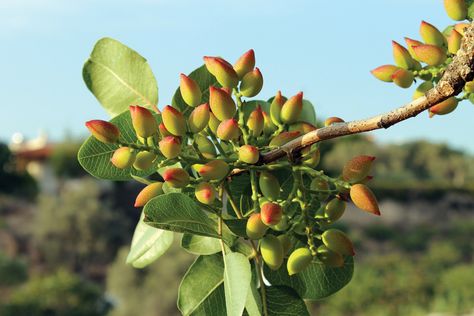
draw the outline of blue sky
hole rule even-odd
[[[168,104],[177,86],[180,72],[188,73],[201,64],[203,55],[220,55],[233,62],[246,50],[254,48],[258,64],[265,78],[265,86],[259,96],[268,98],[280,88],[287,96],[303,90],[306,98],[312,101],[320,117],[339,116],[345,119],[358,119],[387,111],[410,100],[413,88],[406,90],[378,81],[371,76],[369,71],[379,65],[392,62],[391,39],[403,42],[403,36],[418,38],[419,23],[423,19],[441,28],[451,22],[445,14],[441,0],[395,0],[337,1],[304,0],[297,1],[261,0],[217,1],[141,0],[130,1],[94,0],[73,1],[59,0],[0,0],[0,39],[2,43],[0,54],[0,93],[3,101],[0,107],[0,140],[8,141],[14,132],[22,132],[28,137],[34,137],[42,128],[56,141],[67,133],[75,135],[87,135],[83,122],[95,118],[106,119],[107,115],[83,84],[81,70],[95,42],[102,37],[112,37],[135,49],[149,60],[159,85],[160,107]],[[474,106],[464,101],[452,115],[428,119],[426,113],[389,129],[372,133],[381,142],[399,142],[411,139],[425,138],[438,142],[447,142],[458,148],[474,152]]]

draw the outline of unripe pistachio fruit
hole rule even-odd
[[[280,221],[282,217],[282,209],[280,205],[275,203],[269,202],[262,204],[261,211],[261,218],[262,222],[268,226],[275,225],[277,225]]]
[[[171,159],[175,158],[180,154],[181,150],[181,142],[179,138],[172,136],[167,136],[162,139],[159,143],[159,148],[161,152],[167,159]]]
[[[148,201],[157,196],[163,194],[163,188],[162,190],[163,183],[161,182],[155,182],[148,185],[140,191],[140,192],[137,196],[135,202],[134,207],[143,207]]]
[[[199,151],[202,153],[205,158],[210,159],[215,158],[216,154],[216,149],[214,145],[211,140],[204,136],[199,134],[198,134],[194,136],[194,142],[195,142],[197,146]]]
[[[189,116],[188,121],[188,126],[191,133],[195,134],[201,131],[208,125],[210,117],[210,109],[208,104],[206,103],[205,103],[198,106],[193,110]]]
[[[259,151],[257,147],[250,145],[244,145],[239,148],[239,160],[246,163],[251,164],[255,164],[259,159]]]
[[[409,88],[412,84],[414,80],[414,76],[412,72],[408,70],[401,68],[400,68],[392,74],[392,81],[398,86],[402,88]]]
[[[271,270],[278,270],[283,262],[284,256],[283,251],[283,247],[280,241],[276,236],[272,235],[268,235],[261,239],[260,244],[260,250],[263,260],[266,264]]]
[[[277,147],[281,146],[296,138],[300,136],[302,134],[298,131],[289,131],[287,132],[282,132],[271,139],[270,143],[269,144],[270,147],[274,146]]]
[[[350,256],[354,256],[355,254],[352,243],[345,233],[339,230],[335,229],[329,229],[322,234],[322,240],[325,246],[331,250],[336,252],[342,255]]]
[[[232,118],[236,112],[236,106],[234,101],[231,96],[226,90],[212,86],[210,86],[209,89],[210,96],[209,99],[209,104],[212,111],[216,118],[221,121]]]
[[[421,42],[407,37],[404,38],[407,46],[407,48],[410,54],[415,60],[420,61],[416,54],[415,53],[413,49],[413,46],[419,46],[425,44]]]
[[[303,157],[303,164],[312,168],[316,167],[319,164],[320,160],[320,150],[318,149],[308,155]]]
[[[284,215],[283,215],[280,221],[280,222],[275,225],[271,225],[270,227],[274,230],[279,231],[284,231],[288,229],[289,225],[288,221],[288,217]],[[263,202],[262,205],[264,204]]]
[[[217,131],[217,135],[220,139],[228,141],[237,139],[240,135],[240,129],[238,123],[236,119],[229,119],[221,122],[218,127]]]
[[[425,81],[417,87],[413,94],[413,100],[414,100],[425,95],[425,93],[434,87],[433,83],[430,81]]]
[[[376,158],[373,156],[364,155],[360,155],[353,158],[346,163],[343,168],[342,175],[343,179],[349,182],[355,183],[363,179],[370,173],[372,166],[373,162]]]
[[[461,47],[462,35],[454,29],[453,29],[450,34],[448,38],[448,49],[449,53],[454,54],[458,53],[457,52],[460,48]]]
[[[229,166],[225,161],[221,160],[213,160],[203,165],[198,171],[201,176],[205,181],[214,180],[221,180],[228,174],[229,170]]]
[[[469,81],[468,83],[467,81],[464,87],[464,90],[469,93],[473,93],[474,91],[474,81]]]
[[[152,113],[147,109],[143,107],[139,106],[131,106],[129,107],[131,115],[132,124],[137,135],[143,138],[150,137],[158,131],[158,124]]]
[[[310,186],[310,190],[315,191],[322,191],[317,193],[313,193],[318,199],[318,200],[322,201],[326,200],[329,196],[329,192],[324,192],[329,190],[329,184],[326,180],[319,178],[314,178],[311,183]]]
[[[137,153],[135,161],[133,165],[134,168],[138,170],[146,170],[152,167],[153,163],[156,158],[156,154],[146,151],[142,151],[138,153]]]
[[[327,247],[325,245],[321,245],[321,246],[317,248],[317,258],[323,263],[327,266],[332,267],[342,267],[344,264],[344,259],[341,254],[331,250]]]
[[[429,109],[429,116],[430,118],[434,116],[435,115],[443,115],[448,114],[454,111],[458,105],[458,101],[455,97],[451,97],[433,106]]]
[[[270,115],[269,115],[264,111],[262,111],[262,113],[264,121],[264,127],[263,131],[265,135],[269,135],[273,133],[276,129],[277,128],[273,122],[272,121]]]
[[[238,76],[239,79],[241,79],[248,73],[254,69],[255,65],[255,54],[253,49],[250,49],[250,50],[243,54],[236,62],[233,67]]]
[[[118,127],[111,123],[106,121],[100,120],[93,120],[86,122],[86,126],[95,138],[101,142],[106,143],[114,143],[118,141],[120,134]]]
[[[289,131],[298,131],[302,134],[304,134],[308,133],[317,129],[313,124],[306,122],[296,122],[298,123],[291,124],[289,127]]]
[[[270,116],[272,121],[275,125],[283,123],[282,122],[280,117],[282,108],[284,104],[287,100],[283,95],[282,97],[281,91],[277,91],[277,92],[271,103],[270,108]]]
[[[202,94],[200,89],[198,85],[194,80],[187,76],[181,73],[180,78],[180,89],[181,95],[186,104],[193,107],[197,106],[201,101]]]
[[[409,52],[407,49],[395,41],[392,41],[392,45],[393,57],[396,65],[402,68],[407,69],[413,69],[415,65],[414,61]]]
[[[392,76],[396,71],[400,69],[399,67],[392,65],[383,65],[376,68],[371,71],[371,74],[378,79],[385,82],[392,82]]]
[[[377,200],[375,196],[371,190],[364,184],[353,184],[350,189],[350,196],[352,200],[356,207],[363,210],[376,215],[380,215],[380,212]]]
[[[287,265],[287,269],[288,273],[290,276],[300,272],[307,268],[311,263],[313,258],[312,257],[311,251],[307,248],[298,248],[291,253],[288,259]]]
[[[170,168],[166,169],[163,173],[163,178],[167,184],[174,188],[182,188],[188,185],[190,181],[190,179],[189,175],[184,169],[174,167],[176,168]]]
[[[325,127],[329,126],[333,124],[339,123],[343,123],[345,121],[341,118],[337,117],[331,117],[327,118],[324,122],[324,125]]]
[[[283,234],[278,236],[277,237],[282,245],[283,251],[283,256],[286,256],[288,252],[291,248],[292,247],[292,243],[290,237],[289,238],[288,234]]]
[[[174,135],[170,133],[166,128],[164,124],[165,123],[160,123],[158,128],[160,133],[162,137],[172,136]]]
[[[217,130],[220,123],[221,123],[212,112],[210,112],[209,121],[208,125],[210,130],[211,130],[214,135],[218,134],[217,133]]]
[[[279,197],[280,193],[280,185],[278,179],[272,174],[268,172],[264,171],[260,173],[259,178],[259,187],[264,197],[272,201],[276,201]]]
[[[299,92],[299,93],[287,100],[282,107],[280,115],[280,118],[283,123],[290,124],[295,122],[298,121],[301,115],[303,106],[303,92]]]
[[[465,29],[469,27],[470,24],[468,23],[459,23],[454,26],[454,29],[458,32],[463,36],[464,36],[465,30]]]
[[[426,44],[427,45],[412,46],[413,50],[416,55],[420,61],[425,63],[430,66],[437,66],[441,64],[445,61],[447,57],[446,53],[443,49],[439,47],[434,45],[430,45]]]
[[[260,106],[261,105],[257,105],[256,109],[251,112],[247,121],[247,126],[252,136],[257,137],[261,135],[263,131],[264,127],[264,119],[262,110]]]
[[[252,71],[247,73],[243,78],[240,87],[240,92],[243,96],[248,97],[253,97],[257,95],[261,90],[263,86],[263,77],[258,67]]]
[[[224,87],[233,88],[237,86],[239,79],[237,74],[232,65],[223,59],[219,57],[213,57],[205,56],[204,60],[207,70],[213,75],[214,75],[219,84]]]
[[[136,156],[136,152],[132,151],[129,147],[121,147],[116,150],[112,156],[111,161],[112,164],[116,167],[120,169],[123,169],[128,168],[132,166],[135,160]]]
[[[446,46],[446,39],[442,33],[434,26],[432,24],[425,22],[427,21],[422,21],[420,27],[420,34],[425,43],[430,45],[434,45],[440,47]]]
[[[468,11],[467,7],[466,0],[444,0],[444,6],[447,13],[450,18],[457,21],[461,21],[466,19],[467,17]]]
[[[201,182],[203,183],[199,183],[196,187],[195,192],[196,199],[200,202],[204,204],[209,205],[213,203],[215,199],[217,194],[215,188],[210,184],[206,182]]]
[[[168,105],[169,106],[165,106],[162,112],[162,119],[165,126],[168,131],[172,134],[176,136],[185,136],[186,132],[186,124],[185,119],[182,113],[178,110]]]
[[[268,228],[268,226],[263,223],[261,219],[261,214],[259,213],[253,213],[248,219],[246,226],[246,233],[249,238],[249,239],[256,240],[262,238],[265,234]]]
[[[338,198],[333,198],[333,199],[329,201],[324,209],[324,216],[331,222],[333,222],[339,219],[344,213],[346,207],[346,203],[342,200]]]

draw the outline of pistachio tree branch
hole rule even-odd
[[[470,26],[465,29],[461,47],[454,57],[452,62],[447,67],[442,77],[435,87],[429,90],[425,95],[387,113],[382,114],[362,120],[358,120],[335,124],[312,131],[293,140],[280,147],[260,155],[259,164],[266,164],[286,156],[290,158],[295,156],[301,149],[321,141],[348,135],[361,133],[378,129],[385,128],[386,129],[409,118],[417,116],[418,114],[443,101],[460,93],[467,82],[473,80],[474,76],[474,22],[471,22]]]

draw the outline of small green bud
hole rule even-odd
[[[195,134],[201,131],[208,125],[210,117],[210,112],[209,105],[206,103],[198,106],[193,110],[189,116],[188,121],[188,126],[191,133]]]
[[[393,57],[396,64],[398,66],[405,69],[413,69],[415,65],[414,61],[409,52],[407,49],[395,41],[392,41],[392,45]]]
[[[151,136],[157,132],[158,128],[158,124],[152,113],[147,109],[143,107],[139,106],[129,106],[133,126],[136,133],[139,137],[146,138]]]
[[[402,88],[408,88],[412,85],[414,80],[414,76],[412,72],[411,71],[401,68],[399,69],[393,73],[392,77],[392,81],[398,86]]]
[[[433,83],[430,81],[426,81],[422,83],[416,88],[416,89],[413,94],[413,100],[414,100],[425,95],[425,93],[434,87]]]
[[[443,115],[448,114],[452,112],[456,109],[458,104],[458,100],[454,97],[451,97],[433,106],[429,109],[429,116],[430,118],[434,116],[435,115]]]
[[[448,49],[449,53],[454,54],[458,53],[457,52],[461,47],[462,35],[454,29],[453,29],[450,34],[448,38]]]
[[[232,118],[236,112],[236,106],[234,101],[230,95],[226,90],[222,89],[213,86],[209,86],[209,91],[210,95],[209,100],[209,104],[212,111],[216,118],[221,121]]]
[[[273,230],[280,231],[286,231],[288,228],[289,227],[288,218],[287,216],[283,215],[279,223],[270,226]],[[264,204],[263,202],[262,205]]]
[[[166,183],[170,186],[174,188],[181,188],[185,187],[189,184],[190,180],[189,174],[183,169],[182,168],[178,168],[174,167],[176,168],[169,168],[164,171],[162,176]]]
[[[445,51],[441,48],[437,46],[431,45],[425,44],[427,45],[412,46],[414,52],[421,62],[423,62],[430,66],[437,66],[441,64],[446,60],[447,56]]]
[[[298,131],[289,131],[287,132],[282,132],[271,139],[269,146],[272,147],[274,146],[277,147],[281,146],[300,136],[301,133]]]
[[[396,66],[392,65],[383,65],[376,68],[371,71],[371,74],[378,79],[385,82],[392,82],[392,75],[400,68]]]
[[[241,79],[248,73],[254,69],[255,65],[255,56],[254,51],[255,50],[251,49],[250,50],[243,54],[236,62],[233,67],[239,78],[240,79]]]
[[[240,129],[238,123],[236,119],[229,119],[222,121],[219,125],[217,131],[217,135],[220,139],[228,141],[237,139],[240,135]]]
[[[252,71],[247,73],[243,78],[240,87],[240,92],[243,96],[248,97],[253,97],[257,95],[261,90],[263,86],[263,77],[258,67]]]
[[[244,145],[239,148],[239,160],[246,163],[251,164],[255,164],[259,159],[259,151],[257,147],[250,145]]]
[[[370,173],[372,166],[373,162],[376,158],[373,156],[361,155],[353,158],[346,163],[343,168],[342,175],[343,179],[349,182],[355,183],[365,178]]]
[[[284,258],[283,249],[282,245],[280,241],[276,236],[272,235],[268,235],[261,239],[260,244],[260,250],[263,260],[270,269],[274,270],[278,270],[282,263]]]
[[[183,114],[178,110],[170,106],[165,106],[162,112],[162,120],[166,128],[169,132],[175,136],[185,136],[186,132],[186,123]]]
[[[302,112],[303,104],[303,92],[299,92],[299,93],[287,100],[282,107],[282,109],[280,115],[280,119],[281,119],[283,123],[290,124],[295,122],[298,121]]]
[[[226,177],[229,171],[229,166],[225,161],[221,160],[214,160],[207,163],[200,167],[198,171],[201,176],[205,181],[214,180],[221,180],[225,177]]]
[[[277,225],[280,221],[282,217],[282,209],[280,205],[275,203],[269,202],[262,204],[261,211],[261,218],[262,222],[268,226],[275,225]]]
[[[152,167],[153,163],[156,158],[156,154],[146,151],[140,151],[136,156],[135,163],[134,161],[133,167],[138,170],[146,170]]]
[[[265,234],[268,228],[262,221],[261,218],[261,214],[259,213],[253,213],[248,219],[246,226],[246,233],[249,238],[249,239],[256,240],[262,238]]]
[[[262,111],[260,105],[257,105],[256,109],[251,112],[247,121],[247,126],[252,136],[257,137],[261,135],[263,131],[264,127],[264,119]]]
[[[461,21],[466,19],[467,17],[468,11],[467,7],[466,2],[465,0],[444,0],[444,6],[447,13],[450,18],[457,21]]]
[[[342,255],[350,256],[354,256],[355,254],[352,243],[345,233],[339,230],[335,229],[329,229],[322,234],[322,240],[325,246],[331,250],[336,252]]]
[[[329,196],[329,193],[324,191],[328,191],[330,188],[329,189],[329,184],[326,180],[319,178],[314,178],[311,183],[310,186],[310,190],[317,191],[321,191],[323,192],[314,193],[314,194],[318,200],[322,201],[326,200]]]
[[[187,76],[181,73],[180,78],[180,89],[181,95],[186,104],[193,107],[197,106],[201,101],[202,94],[200,89],[198,85],[194,80]]]
[[[332,267],[340,267],[344,266],[344,259],[341,254],[331,250],[327,247],[325,245],[321,245],[317,250],[317,258],[323,263],[327,266]]]
[[[101,142],[106,143],[115,143],[118,141],[120,134],[118,127],[111,123],[106,121],[100,120],[93,120],[86,122],[86,126],[95,138]]]
[[[260,173],[259,178],[259,187],[264,197],[270,200],[275,201],[279,198],[280,192],[280,185],[278,180],[274,175],[269,172],[264,171]]]
[[[333,222],[339,219],[344,213],[346,207],[346,203],[342,200],[338,198],[335,198],[329,201],[324,209],[324,216],[331,222]]]
[[[291,248],[292,247],[292,243],[290,237],[287,235],[289,234],[284,234],[277,236],[283,248],[283,256],[286,256],[288,252]]]
[[[157,196],[163,194],[163,188],[162,190],[163,183],[161,182],[155,182],[148,185],[140,191],[141,192],[137,195],[134,207],[143,207],[148,201]]]
[[[167,136],[162,139],[159,143],[159,148],[162,154],[168,159],[172,159],[177,158],[181,151],[181,142],[179,138],[172,136]]]
[[[120,169],[123,169],[128,168],[132,166],[134,162],[136,157],[136,153],[129,148],[127,147],[121,147],[116,150],[112,156],[111,161],[112,164],[116,167]]]
[[[213,75],[214,75],[217,80],[221,86],[230,88],[234,88],[237,86],[239,79],[237,74],[232,65],[223,59],[219,57],[213,57],[205,56],[204,60],[207,70]]]
[[[442,33],[434,26],[432,24],[425,22],[427,21],[422,21],[420,27],[420,34],[422,38],[426,44],[432,45],[440,47],[446,46],[446,39]]]
[[[287,269],[288,273],[290,276],[300,272],[307,268],[311,263],[313,258],[312,257],[311,251],[307,248],[298,248],[292,252],[288,259],[287,265]]]
[[[210,184],[206,182],[201,182],[203,183],[199,183],[196,187],[195,192],[196,199],[200,202],[204,204],[209,205],[213,203],[217,195],[215,188]]]
[[[275,97],[274,97],[270,106],[270,116],[272,121],[275,125],[283,123],[282,122],[280,117],[282,108],[284,104],[287,100],[283,95],[282,97],[281,91],[277,91],[277,93]]]
[[[350,196],[352,200],[356,207],[363,210],[376,215],[380,215],[380,212],[377,200],[375,196],[371,190],[364,184],[353,184],[350,189]]]

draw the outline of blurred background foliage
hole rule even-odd
[[[166,255],[145,269],[138,270],[124,264],[135,225],[139,217],[139,210],[132,207],[134,198],[143,185],[135,183],[113,183],[96,180],[84,174],[75,157],[81,141],[68,138],[64,142],[53,145],[46,158],[38,161],[0,143],[0,315],[140,315],[147,316],[179,314],[176,308],[176,296],[180,280],[194,257],[180,249],[178,239]],[[346,288],[323,302],[307,302],[314,314],[327,315],[422,315],[433,313],[440,315],[468,315],[474,313],[474,243],[474,157],[446,145],[417,141],[402,144],[380,145],[367,136],[356,136],[323,143],[321,168],[336,176],[348,159],[359,154],[369,154],[377,157],[372,185],[381,203],[382,217],[374,219],[350,207],[338,225],[347,230],[355,241],[357,252],[354,278]],[[34,170],[27,166],[36,162]]]

